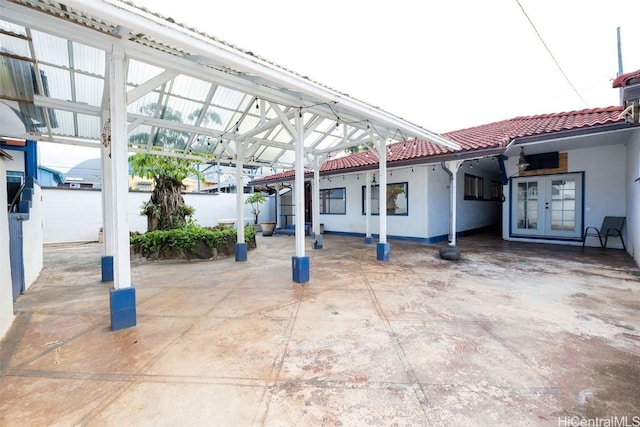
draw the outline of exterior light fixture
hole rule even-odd
[[[520,171],[524,171],[529,165],[529,164],[526,160],[524,154],[524,150],[522,146],[518,162],[518,167]]]
[[[373,174],[373,178],[371,182],[372,184],[376,184],[376,179],[375,174]]]

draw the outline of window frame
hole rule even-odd
[[[484,200],[484,178],[479,176],[473,175],[465,172],[464,177],[464,200]]]
[[[333,188],[327,188],[319,190],[319,213],[323,215],[346,215],[346,187],[335,187]],[[325,202],[332,200],[341,200],[343,208],[343,212],[325,212],[325,208],[331,206],[331,203],[327,203],[325,207]],[[336,190],[342,190],[342,197],[340,198],[323,197],[324,193],[328,192],[330,197],[332,191]]]
[[[400,185],[404,186],[404,190],[397,194],[405,194],[406,204],[406,212],[394,213],[390,212],[387,205],[387,216],[409,216],[409,196],[408,181],[403,181],[401,182],[387,183],[387,194],[390,194],[389,187],[392,186],[396,186]],[[371,206],[372,210],[371,215],[374,216],[379,216],[379,184],[374,184],[376,185],[371,185]],[[366,186],[362,186],[361,196],[362,195],[361,201],[362,215],[366,215],[365,207],[366,191]],[[377,194],[374,194],[374,188],[378,189]],[[377,204],[375,203],[377,200]]]

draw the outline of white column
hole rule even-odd
[[[243,173],[244,147],[245,146],[244,142],[240,142],[236,141],[237,162],[236,163],[236,192],[237,216],[236,220],[237,236],[237,243],[245,243],[244,226],[244,194]]]
[[[387,151],[386,144],[384,138],[378,138],[379,176],[380,174],[379,185],[379,235],[379,243],[387,243],[387,187]]]
[[[113,195],[113,210],[115,237],[113,244],[114,260],[114,289],[131,288],[129,236],[129,228],[127,218],[128,196],[128,157],[127,124],[126,91],[124,50],[114,45],[110,64],[111,83],[110,88],[111,145],[111,155],[110,182],[112,186],[111,190]]]
[[[101,159],[101,170],[102,182],[101,186],[103,229],[103,256],[112,258],[114,253],[113,244],[115,237],[113,207],[113,200],[114,190],[112,185],[111,170],[112,157],[110,112],[109,102],[109,98],[111,90],[110,65],[111,61],[111,53],[107,52],[106,56],[105,73],[105,84],[103,91],[101,122],[102,136]],[[105,276],[105,266],[103,262],[103,281]],[[112,274],[107,277],[108,282],[112,280]],[[110,270],[111,274],[114,268],[111,262]]]
[[[297,136],[295,144],[295,174],[294,193],[295,215],[295,228],[296,250],[296,256],[301,257],[305,256],[304,233],[305,200],[304,199],[304,121],[302,115],[302,110],[296,116],[295,125]]]
[[[312,191],[312,199],[313,231],[316,236],[320,235],[320,202],[319,198],[320,186],[320,161],[317,155],[314,158],[314,173]]]
[[[366,218],[365,216],[366,226],[366,237],[371,239],[371,224],[370,226],[371,220],[371,179],[372,175],[371,172],[365,172],[365,180],[366,184],[365,189],[365,210]]]
[[[113,246],[113,242],[115,238],[114,231],[113,199],[114,191],[112,184],[111,170],[112,166],[110,134],[109,111],[108,106],[102,111],[101,124],[105,136],[103,136],[103,144],[101,150],[101,161],[102,183],[101,193],[102,199],[103,231],[103,256],[113,256],[114,252]],[[104,90],[109,90],[108,87]]]

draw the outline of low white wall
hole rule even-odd
[[[0,338],[2,338],[11,325],[14,317],[13,312],[13,304],[10,261],[9,230],[8,215],[6,209],[0,209]],[[0,156],[0,200],[7,200],[6,177],[6,164],[4,159]]]
[[[98,239],[98,233],[102,225],[102,199],[101,192],[97,190],[90,190],[51,188],[43,188],[44,243],[80,241],[94,241]],[[195,221],[202,226],[216,226],[220,220],[235,220],[237,216],[236,203],[236,194],[218,194],[189,193],[184,195],[185,202],[195,208]],[[130,192],[128,199],[128,221],[130,231],[145,232],[147,228],[146,217],[140,215],[141,206],[150,198],[151,194],[147,192]],[[273,197],[269,197],[267,202],[261,206],[260,221],[274,221]],[[244,204],[245,224],[253,224],[253,217],[250,205]]]
[[[626,182],[627,206],[626,218],[627,239],[625,242],[628,250],[640,267],[640,130],[635,130],[631,136],[627,146],[626,154],[627,166],[625,182]]]
[[[23,254],[25,279],[25,290],[29,288],[36,280],[42,269],[43,265],[43,226],[42,203],[42,191],[39,185],[34,185],[34,193],[28,220],[22,222],[23,240]]]

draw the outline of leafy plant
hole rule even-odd
[[[254,192],[245,200],[245,204],[251,204],[251,210],[254,216],[254,224],[258,224],[258,217],[261,212],[259,208],[261,204],[265,203],[267,200],[261,192]]]
[[[221,244],[228,243],[235,243],[237,240],[237,233],[235,228],[227,227],[220,227],[206,228],[192,224],[180,228],[165,230],[159,230],[147,232],[142,234],[138,233],[133,233],[130,237],[130,243],[134,248],[134,250],[145,256],[158,253],[162,250],[167,248],[179,250],[189,253],[195,251],[198,243],[202,242],[212,249],[217,249]],[[255,231],[253,227],[245,227],[245,240],[249,242],[255,242]]]
[[[159,128],[155,133],[151,134],[147,132],[135,134],[130,137],[130,143],[139,147],[150,147],[159,153],[137,153],[130,158],[131,170],[132,174],[148,179],[153,179],[154,187],[150,200],[142,206],[141,215],[147,216],[148,226],[148,231],[176,229],[184,226],[190,223],[190,219],[194,212],[193,208],[185,204],[182,194],[182,183],[185,178],[194,176],[203,181],[203,177],[198,168],[200,162],[189,159],[161,155],[165,148],[178,149],[185,149],[190,136],[187,132],[164,128]],[[164,119],[169,121],[182,122],[182,113],[167,106],[159,106],[156,102],[143,106],[140,110],[143,114]],[[189,119],[194,120],[201,116],[201,123],[205,124],[211,122],[220,123],[220,118],[216,113],[209,111],[205,114],[199,109],[189,115]]]

